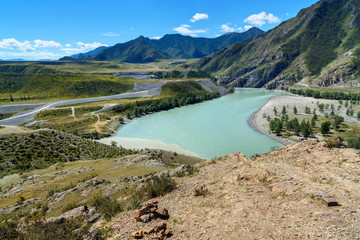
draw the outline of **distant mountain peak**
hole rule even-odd
[[[215,52],[234,43],[238,43],[260,34],[256,32],[252,33],[246,32],[215,38],[196,38],[179,34],[167,34],[157,40],[148,38],[141,35],[135,39],[124,43],[119,43],[111,47],[104,49],[102,49],[94,54],[92,53],[79,54],[71,56],[70,57],[82,60],[113,61],[139,63],[153,61],[166,58],[199,58]],[[62,60],[69,60],[69,56],[61,59]]]

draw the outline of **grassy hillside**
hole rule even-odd
[[[6,135],[0,136],[0,163],[1,177],[12,172],[19,172],[27,170],[43,168],[58,162],[63,162],[81,160],[91,160],[104,158],[117,157],[132,153],[132,151],[121,148],[110,146],[65,133],[48,130],[46,131],[36,131],[32,133],[13,135]]]
[[[0,93],[16,94],[23,95],[28,95],[32,98],[62,98],[71,97],[75,98],[82,97],[88,97],[110,95],[126,92],[133,88],[133,79],[106,75],[91,75],[69,74],[39,74],[17,73],[0,73]],[[5,100],[9,101],[8,96]]]
[[[172,96],[179,95],[198,94],[202,94],[206,93],[206,92],[198,82],[194,81],[173,81],[175,82],[170,82],[162,86],[161,93],[163,95],[168,95]]]
[[[123,71],[152,71],[150,72],[179,69],[181,64],[183,64],[194,60],[188,59],[167,59],[156,62],[138,64],[130,63],[120,63],[101,61],[57,61],[25,62],[14,62],[0,61],[0,72],[17,73],[65,73],[88,74],[114,74]]]

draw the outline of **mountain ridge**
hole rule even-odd
[[[340,0],[320,1],[300,11],[297,16],[282,23],[277,27],[244,42],[235,44],[212,55],[205,57],[197,62],[194,67],[213,74],[219,83],[243,87],[261,87],[274,88],[287,87],[303,80],[308,80],[318,86],[325,86],[340,84],[344,81],[354,81],[358,76],[359,64],[353,60],[360,55],[355,51],[360,45],[360,0],[354,0],[350,1]]]
[[[96,48],[93,50],[86,52],[87,53],[82,53],[74,54],[68,57],[72,58],[77,59],[83,58],[87,56],[92,56],[96,55],[96,54],[104,49],[109,48],[106,46],[101,46],[97,48]]]
[[[85,60],[108,61],[140,63],[150,62],[170,58],[183,58],[187,59],[204,57],[232,44],[240,42],[257,35],[263,33],[263,31],[255,27],[243,33],[233,33],[225,34],[216,38],[196,38],[179,34],[166,34],[160,40],[151,39],[141,36],[133,40],[123,43],[119,43],[107,48],[102,49],[93,55],[86,53],[76,55],[76,60],[87,61]],[[72,60],[73,56],[61,58],[60,60]]]

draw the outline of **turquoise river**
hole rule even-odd
[[[177,145],[181,148],[192,152],[203,158],[210,159],[222,156],[232,152],[241,152],[249,157],[256,154],[261,154],[269,151],[273,148],[277,148],[283,145],[263,134],[256,131],[249,126],[248,121],[253,114],[273,96],[281,95],[284,93],[262,89],[236,88],[236,93],[232,94],[213,100],[201,103],[152,114],[139,118],[135,119],[117,131],[116,137],[120,137],[151,140],[158,140],[164,143]]]

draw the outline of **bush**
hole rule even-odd
[[[19,238],[20,235],[18,231],[17,230],[17,224],[14,222],[6,222],[2,225],[0,225],[0,236],[2,236],[2,239],[15,239]]]
[[[145,201],[144,192],[141,190],[136,190],[132,192],[129,198],[126,202],[126,209],[129,210],[136,209],[140,208],[142,202]]]
[[[153,179],[148,182],[147,183],[142,189],[138,190],[133,190],[128,200],[126,200],[126,208],[127,210],[136,209],[140,207],[142,202],[147,200],[153,198],[164,195],[165,194],[174,190],[176,186],[176,183],[169,177],[163,176],[159,178],[159,177],[155,176]]]
[[[21,231],[19,231],[20,227],[17,222],[6,222],[0,226],[0,233],[1,239],[27,239],[31,240],[46,239],[56,240],[71,239],[83,239],[84,235],[87,234],[88,226],[83,226],[84,221],[83,217],[79,217],[75,218],[67,219],[62,223],[60,224],[52,222],[37,221],[32,224],[22,227]],[[81,231],[74,231],[79,229]]]
[[[325,138],[326,147],[330,148],[330,149],[338,146],[336,139],[327,138],[326,140]]]
[[[176,185],[177,184],[173,181],[172,181],[170,177],[161,176],[160,178],[156,176],[145,186],[144,190],[146,194],[149,198],[153,198],[164,195],[165,194],[175,189]]]
[[[348,148],[351,148],[360,149],[360,137],[357,139],[350,139],[347,141],[348,145]]]
[[[97,195],[94,199],[92,204],[101,215],[103,215],[106,220],[109,220],[119,212],[122,211],[121,205],[115,200],[110,199],[110,197],[106,196]]]

